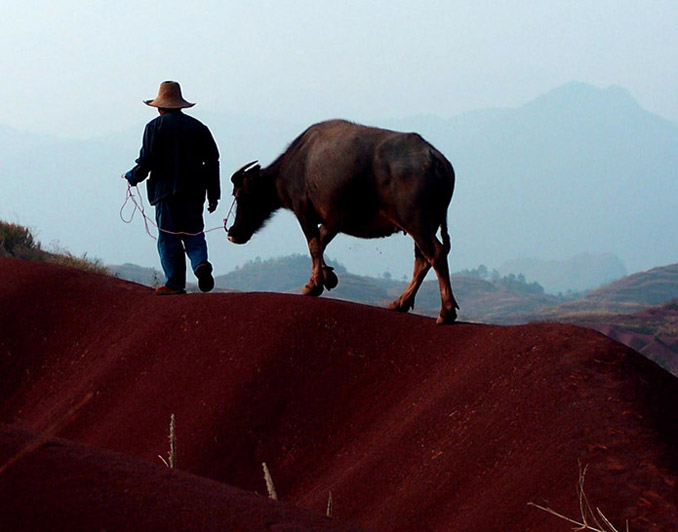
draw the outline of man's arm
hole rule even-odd
[[[205,127],[205,133],[204,148],[205,146],[204,163],[205,181],[207,190],[208,210],[210,213],[215,211],[217,207],[221,192],[220,185],[219,153],[218,148],[211,133],[207,127]]]
[[[135,161],[136,165],[130,170],[124,176],[132,186],[136,185],[147,177],[151,169],[152,151],[154,136],[154,130],[150,122],[146,125],[143,136],[142,145],[138,159]]]

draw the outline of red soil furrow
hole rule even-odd
[[[203,294],[158,298],[146,287],[44,264],[0,258],[0,420],[34,432],[42,431],[92,391],[93,397],[58,436],[160,465],[158,454],[166,454],[169,414],[176,414],[179,469],[253,492],[266,493],[260,464],[267,461],[282,500],[324,515],[329,490],[333,493],[335,517],[375,531],[569,530],[569,525],[526,504],[546,500],[554,509],[577,517],[578,462],[590,465],[586,486],[589,497],[615,524],[630,520],[631,530],[672,530],[678,523],[678,456],[678,380],[640,355],[594,331],[570,326],[545,324],[508,327],[468,324],[440,327],[431,319],[346,302],[280,294],[249,293]]]

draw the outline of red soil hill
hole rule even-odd
[[[0,421],[37,434],[44,431],[90,394],[94,394],[57,435],[62,438],[127,455],[138,467],[164,468],[157,456],[166,453],[169,415],[176,414],[179,470],[254,492],[265,493],[260,463],[268,463],[281,500],[322,515],[331,489],[336,519],[376,531],[516,531],[569,530],[570,525],[526,504],[532,500],[577,517],[579,504],[575,491],[579,462],[590,464],[586,487],[589,498],[619,527],[628,518],[632,530],[674,530],[678,523],[678,380],[638,354],[594,331],[565,325],[492,326],[468,324],[440,327],[431,319],[346,302],[264,293],[200,294],[159,298],[140,285],[45,264],[0,258]],[[22,478],[23,497],[33,501],[29,479]],[[3,487],[0,502],[18,499]],[[63,504],[79,504],[65,489]],[[133,475],[143,489],[160,489]],[[148,512],[162,512],[161,504],[149,504]]]

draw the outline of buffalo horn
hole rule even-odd
[[[246,172],[255,166],[259,161],[255,160],[244,165],[237,170],[232,174],[231,179],[232,183],[237,184],[239,180],[241,182],[243,177]]]

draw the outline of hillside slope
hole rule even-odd
[[[170,413],[177,418],[178,468],[188,473],[264,494],[261,461],[269,465],[281,500],[324,515],[329,490],[333,493],[335,519],[376,531],[515,531],[568,530],[570,526],[526,504],[541,501],[568,515],[578,515],[576,488],[578,461],[591,464],[586,487],[589,497],[616,524],[628,519],[632,530],[670,530],[678,521],[675,488],[678,483],[678,462],[674,451],[678,442],[678,380],[643,357],[598,333],[567,325],[532,325],[509,327],[462,324],[442,328],[429,319],[346,302],[267,293],[200,294],[159,298],[148,288],[115,279],[40,263],[0,259],[0,422],[40,434],[90,393],[94,394],[57,435],[86,446],[111,450],[163,468],[157,456],[167,451],[167,429]],[[23,477],[24,498],[32,497],[30,478]],[[18,497],[3,491],[0,508]],[[70,493],[63,491],[63,504],[75,504]],[[162,505],[152,505],[148,512],[162,511]]]
[[[357,527],[347,525],[286,505],[278,504],[256,495],[180,471],[174,471],[116,453],[92,448],[66,440],[50,439],[26,458],[15,462],[0,479],[0,531],[48,531],[87,532],[104,530],[123,531],[267,532],[274,530],[293,532],[360,532]],[[0,424],[0,464],[34,443],[36,435]]]
[[[549,309],[545,309],[539,317],[546,319],[556,317],[560,317],[570,314],[604,313],[613,314],[631,313],[640,311],[647,308],[665,303],[675,298],[678,293],[678,263],[651,269],[624,277],[589,293],[586,297]]]
[[[553,319],[563,323],[571,323],[592,328],[621,343],[628,346],[652,360],[678,377],[678,299],[655,307],[650,307],[636,313],[629,314],[589,313],[554,315]]]

